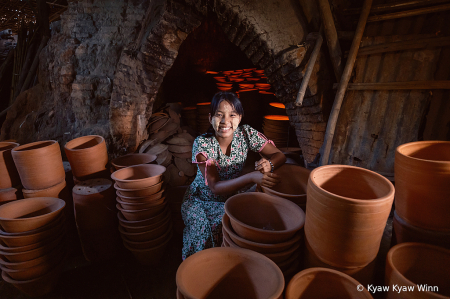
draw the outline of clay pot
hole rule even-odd
[[[65,144],[64,149],[71,166],[73,175],[79,180],[82,181],[95,178],[104,177],[108,173],[106,166],[108,162],[108,157],[106,145],[104,138],[102,136],[94,135],[90,135],[73,139]]]
[[[313,299],[320,298],[373,298],[369,292],[364,288],[361,292],[357,289],[359,282],[345,274],[335,270],[320,268],[310,268],[300,272],[293,277],[286,288],[285,297],[287,299],[305,299],[309,298]]]
[[[245,249],[237,248],[225,248],[212,248],[200,251],[192,255],[182,262],[177,271],[176,278],[177,287],[185,298],[232,298],[236,299],[245,298],[263,298],[267,299],[282,298],[284,283],[283,274],[276,264],[264,256],[256,252]]]
[[[311,171],[303,167],[289,164],[285,164],[280,167],[274,170],[274,173],[280,176],[280,181],[277,185],[272,188],[261,186],[262,192],[272,195],[284,198],[289,200],[293,202],[299,206],[304,210],[306,206],[306,193],[308,180],[310,175]]]
[[[290,270],[294,264],[298,264],[300,260],[300,252],[301,251],[297,250],[287,259],[285,261],[279,262],[277,264],[278,267],[282,270],[283,274],[284,274]],[[285,276],[286,278],[286,275]]]
[[[270,253],[275,253],[284,251],[290,248],[295,244],[299,244],[302,237],[302,233],[298,233],[291,239],[285,242],[280,243],[270,244],[258,243],[247,240],[237,235],[233,230],[231,226],[229,216],[225,213],[222,219],[222,226],[225,235],[226,233],[232,241],[239,247],[249,249],[263,254]]]
[[[120,210],[125,219],[131,221],[138,221],[143,220],[154,217],[160,213],[166,206],[165,202],[163,204],[142,210],[126,210],[122,208],[121,208],[119,204],[116,205],[117,209]]]
[[[161,221],[168,216],[169,212],[169,208],[166,206],[160,213],[153,217],[148,218],[143,220],[133,221],[128,220],[124,218],[122,213],[118,211],[117,215],[120,224],[125,228],[139,228],[148,226],[153,225]]]
[[[23,293],[29,296],[42,296],[51,292],[55,287],[62,271],[64,266],[64,259],[59,263],[55,267],[45,274],[34,279],[21,281],[15,280],[10,277],[6,272],[2,271],[2,279],[6,282],[11,284]]]
[[[43,263],[48,263],[55,259],[57,259],[59,256],[64,254],[65,245],[66,244],[62,243],[47,253],[37,258],[30,260],[22,262],[11,262],[9,261],[5,258],[0,256],[0,265],[6,268],[13,270],[25,270],[28,268],[34,267]]]
[[[166,171],[166,167],[160,165],[148,164],[142,164],[144,165],[139,165],[128,167],[118,170],[111,175],[111,177],[117,184],[118,188],[127,189],[143,189],[161,182],[162,174]]]
[[[117,182],[114,186],[114,187],[118,192],[118,196],[120,197],[124,196],[125,197],[147,197],[159,192],[163,186],[163,181],[161,181],[153,185],[150,185],[146,187],[139,189],[126,189],[120,188],[117,184]]]
[[[163,243],[168,239],[171,239],[173,235],[173,230],[171,225],[166,232],[162,235],[161,236],[151,240],[145,241],[140,242],[130,241],[124,237],[123,238],[124,243],[126,243],[129,248],[136,249],[142,249],[153,248]]]
[[[125,231],[123,227],[119,225],[119,232],[128,240],[137,242],[141,242],[150,240],[155,239],[159,237],[165,233],[168,229],[171,223],[170,222],[170,217],[167,217],[163,223],[159,223],[161,224],[155,228],[152,229],[147,231],[135,233],[132,233]]]
[[[132,203],[121,201],[119,197],[117,197],[116,200],[117,204],[118,202],[122,208],[126,210],[140,210],[150,208],[161,204],[164,203],[165,199],[164,197],[154,201],[152,201],[141,203],[140,202]]]
[[[342,165],[327,165],[315,169],[311,172],[307,189],[307,210],[305,226],[305,235],[312,249],[322,262],[332,266],[343,268],[356,268],[365,266],[376,258],[385,226],[392,206],[394,195],[394,188],[391,182],[379,174],[372,171],[357,167]]]
[[[131,247],[125,241],[124,244],[125,248],[126,248],[132,252],[132,253],[135,257],[141,264],[148,265],[156,264],[156,263],[160,262],[166,250],[168,244],[171,239],[169,238],[162,243],[154,247],[152,247],[144,249],[135,249]]]
[[[6,232],[12,233],[16,233],[28,231],[36,229],[45,225],[57,218],[65,206],[65,202],[59,198],[43,197],[31,198],[14,201],[0,206],[0,224]]]
[[[132,153],[134,154],[130,154],[119,157],[111,161],[111,163],[117,171],[118,170],[126,167],[133,166],[143,164],[149,164],[155,162],[157,157],[154,155],[143,153]]]
[[[34,190],[24,189],[22,190],[24,197],[24,198],[43,197],[51,197],[64,199],[61,197],[67,197],[67,195],[63,194],[62,193],[64,189],[66,186],[66,182],[64,179],[63,181],[59,183],[54,186],[44,189]]]
[[[124,202],[133,203],[141,202],[142,203],[147,202],[151,202],[159,200],[163,195],[165,190],[165,188],[162,188],[161,190],[156,193],[149,195],[145,197],[128,197],[123,195],[118,192],[120,191],[116,191],[116,195]]]
[[[185,298],[178,289],[178,287],[176,293],[176,298],[179,299],[185,299]]]
[[[19,145],[18,143],[10,142],[0,142],[0,189],[5,189],[9,188],[14,187],[20,184],[20,178],[15,165],[12,157],[11,150]]]
[[[450,232],[444,232],[428,230],[423,229],[412,225],[408,223],[404,220],[394,211],[393,226],[394,233],[393,234],[393,239],[395,236],[395,244],[398,244],[408,242],[416,242],[439,246],[450,249]]]
[[[450,250],[435,246],[419,243],[402,243],[391,248],[387,254],[386,265],[385,284],[391,286],[386,298],[450,298],[450,286],[448,282],[450,275]],[[392,289],[393,285],[404,286],[413,288],[412,290],[399,293]],[[419,290],[417,285],[431,287],[431,289]]]
[[[126,223],[122,221],[119,222],[121,227],[123,228],[126,233],[140,233],[147,232],[149,231],[157,228],[164,224],[165,224],[165,222],[171,218],[169,212],[165,210],[161,213],[165,217],[162,217],[153,223],[148,225],[142,226],[135,226],[129,225]]]
[[[55,185],[64,180],[65,174],[59,145],[57,141],[51,140],[47,141],[40,141],[19,146],[14,148],[11,153],[18,171],[23,187],[30,190],[45,189]]]
[[[24,189],[19,188],[19,189],[12,187],[10,188],[4,189],[0,189],[0,205],[11,201],[23,198],[23,195],[22,190]]]
[[[254,242],[271,244],[285,242],[292,238],[303,226],[305,221],[305,214],[298,206],[291,202],[282,198],[274,197],[266,194],[255,192],[249,192],[235,195],[229,198],[225,203],[225,210],[230,218],[231,225],[235,232],[241,237]]]
[[[422,141],[404,144],[396,148],[395,159],[395,173],[396,195],[395,207],[399,216],[410,224],[424,229],[450,232],[450,217],[448,217],[448,211],[450,211],[450,189],[448,185],[450,181],[450,141]]]

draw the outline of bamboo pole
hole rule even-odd
[[[372,16],[368,18],[367,22],[373,22],[386,20],[395,19],[419,15],[450,10],[450,4],[443,4],[445,5],[440,5],[436,6],[421,8],[412,10],[404,11],[375,16]]]
[[[349,54],[338,89],[333,105],[330,117],[328,122],[323,145],[321,151],[323,148],[323,153],[321,156],[321,161],[320,165],[324,165],[328,164],[332,143],[337,122],[347,86],[350,79],[354,64],[355,63],[359,47],[371,7],[373,0],[365,0],[363,6],[363,7],[357,26],[354,39],[351,46]]]
[[[358,53],[358,57],[362,56],[396,51],[417,49],[447,46],[450,45],[450,37],[434,37],[432,38],[420,38],[406,41],[402,41],[382,44],[364,47],[360,48]]]
[[[49,38],[48,36],[44,36],[41,41],[41,43],[37,51],[32,65],[30,68],[30,70],[22,87],[21,92],[26,91],[24,90],[28,89],[32,79],[34,78],[34,75],[37,69],[39,61],[39,56],[42,50],[48,42]]]
[[[415,81],[393,82],[388,82],[366,83],[349,83],[347,89],[348,90],[420,90],[443,89],[450,89],[450,80],[442,80],[438,81]],[[333,84],[333,88],[337,88],[337,86]]]
[[[306,90],[317,58],[320,51],[321,46],[323,42],[322,31],[323,33],[322,27],[316,40],[315,46],[308,62],[308,65],[306,69],[304,77],[303,77],[301,85],[297,95],[297,98],[295,104],[297,106],[302,106],[303,101]]]
[[[373,5],[371,9],[371,13],[377,13],[403,9],[403,10],[422,6],[427,5],[432,5],[441,3],[450,2],[450,0],[410,0],[406,1],[402,1],[385,3],[383,4]],[[354,14],[358,14],[361,12],[361,8],[347,8],[342,11],[345,15]]]
[[[322,18],[322,22],[325,35],[329,52],[337,82],[339,82],[341,78],[342,74],[342,54],[340,45],[331,10],[328,0],[319,0],[318,2],[320,11]]]

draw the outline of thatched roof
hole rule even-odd
[[[14,35],[16,34],[20,25],[20,23],[25,22],[36,21],[36,0],[0,0],[0,31],[7,29],[11,29]],[[52,22],[59,19],[60,15],[67,9],[67,0],[50,0],[46,2],[48,3],[50,9],[49,14],[49,21]]]

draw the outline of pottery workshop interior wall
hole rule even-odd
[[[308,30],[299,2],[286,0],[272,1],[116,1],[71,1],[59,24],[52,24],[52,37],[40,57],[39,82],[36,86],[20,95],[9,112],[2,128],[2,139],[14,138],[21,143],[47,139],[56,139],[62,144],[78,136],[93,134],[105,136],[108,141],[109,151],[115,155],[136,149],[140,142],[148,137],[145,129],[165,76],[171,69],[177,57],[179,48],[189,35],[208,18],[213,19],[216,25],[240,53],[236,54],[258,68],[263,69],[274,89],[278,100],[286,105],[291,124],[297,130],[297,137],[307,161],[311,162],[319,151],[326,126],[323,110],[326,100],[326,91],[330,89],[329,68],[322,54],[310,82],[304,107],[294,108],[293,102],[301,82],[302,74],[315,41],[306,39]],[[199,69],[203,69],[207,61],[199,61]],[[198,102],[206,100],[198,98]]]

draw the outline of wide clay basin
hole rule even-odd
[[[139,165],[128,167],[115,171],[111,176],[111,177],[116,183],[119,188],[126,189],[140,189],[148,187],[156,184],[161,181],[162,174],[166,171],[166,167],[161,165],[151,164],[143,164]]]
[[[149,164],[155,161],[156,161],[157,157],[156,155],[144,153],[133,153],[131,154],[126,155],[113,159],[111,163],[117,171],[118,170],[126,167],[138,165],[143,164]]]
[[[243,238],[254,242],[272,244],[285,242],[292,238],[303,226],[305,222],[305,214],[302,209],[290,201],[285,199],[257,192],[249,192],[235,195],[228,199],[225,204],[225,211],[230,219],[231,225],[235,232]]]
[[[243,299],[269,299],[282,298],[284,286],[284,278],[282,272],[274,262],[261,254],[250,250],[238,248],[217,247],[203,250],[192,255],[182,262],[177,271],[176,278],[176,282],[179,290],[185,298],[215,298],[220,299],[224,298]]]

